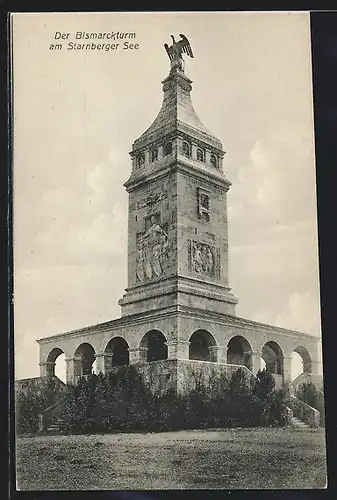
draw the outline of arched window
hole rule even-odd
[[[198,149],[197,152],[197,160],[201,162],[204,162],[204,154],[202,150],[200,149]]]
[[[76,361],[75,368],[75,376],[84,376],[89,375],[93,372],[95,360],[95,352],[93,348],[89,343],[83,343],[76,349],[74,357]]]
[[[66,367],[65,356],[64,352],[59,348],[52,349],[47,358],[47,377],[54,377],[55,375],[63,381],[65,382]]]
[[[213,154],[212,154],[210,158],[210,162],[213,167],[216,168],[218,167],[217,157]]]
[[[277,343],[273,341],[269,341],[264,344],[261,352],[261,356],[264,362],[265,362],[265,366],[268,371],[273,374],[282,375],[284,369],[283,364],[284,366],[283,353],[281,347]]]
[[[243,365],[247,367],[250,371],[252,367],[252,350],[248,340],[243,337],[239,335],[238,336],[232,337],[229,342],[227,348],[227,363],[237,365]]]
[[[216,362],[216,354],[214,349],[211,349],[216,346],[216,342],[214,338],[208,331],[204,330],[197,330],[192,334],[190,338],[189,353],[189,359],[196,360],[211,361]]]
[[[170,141],[166,143],[164,147],[164,154],[165,156],[171,154],[172,152],[172,142]]]
[[[187,142],[183,142],[182,147],[182,152],[184,156],[189,157],[191,156],[191,149],[188,143]]]
[[[158,158],[158,149],[156,148],[152,150],[151,155],[151,161],[153,162],[157,160]]]
[[[140,347],[145,348],[147,352],[146,357],[146,361],[150,362],[153,361],[157,361],[167,359],[168,353],[168,349],[166,343],[166,338],[161,332],[156,330],[153,330],[146,333],[143,337],[140,343]]]
[[[137,165],[140,166],[144,164],[145,160],[145,158],[144,154],[142,154],[138,156],[137,161]]]
[[[105,349],[105,353],[109,354],[108,360],[106,368],[111,368],[117,366],[129,365],[129,353],[128,349],[129,347],[127,343],[123,338],[119,337],[115,337],[109,341]]]
[[[293,350],[291,367],[292,371],[292,380],[302,373],[311,373],[312,369],[312,360],[310,354],[307,349],[303,346],[298,346]]]

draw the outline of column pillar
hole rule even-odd
[[[40,377],[50,377],[54,376],[55,372],[55,362],[46,361],[46,362],[39,363],[39,367]]]
[[[210,346],[209,349],[211,360],[215,362],[223,364],[227,364],[227,348],[222,346]]]
[[[168,348],[168,359],[189,359],[189,348],[190,342],[186,341],[182,341],[174,340],[173,341],[169,341],[165,343]]]
[[[319,369],[320,363],[317,361],[311,361],[311,373],[315,375],[320,374],[320,370]]]
[[[95,356],[97,372],[105,374],[111,367],[111,361],[113,354],[111,353],[97,353],[99,354],[95,354]]]
[[[260,351],[252,351],[251,354],[251,370],[254,375],[258,374],[257,373],[261,368],[261,355]]]
[[[292,361],[292,357],[291,355],[289,356],[284,356],[283,361],[283,384],[286,385],[290,384],[291,382],[291,373]]]
[[[129,348],[129,364],[135,364],[148,361],[147,360],[147,353],[148,349],[145,347],[140,347],[136,348]]]
[[[81,376],[82,375],[81,358],[78,358],[74,357],[72,358],[68,358],[64,361],[66,361],[66,384],[69,385],[75,385],[77,378]]]

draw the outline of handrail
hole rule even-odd
[[[320,412],[295,396],[291,394],[288,403],[289,408],[293,411],[294,416],[298,418],[309,425],[310,427],[314,428],[318,428],[320,424]]]

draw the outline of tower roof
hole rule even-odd
[[[139,138],[134,141],[132,151],[136,151],[164,136],[173,132],[180,132],[188,135],[214,148],[219,152],[223,152],[222,144],[220,140],[213,135],[203,124],[195,112],[191,99],[192,81],[185,75],[182,62],[172,61],[171,66],[171,70],[167,78],[163,79],[163,100],[161,108],[157,116],[151,125]]]

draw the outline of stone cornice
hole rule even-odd
[[[232,316],[225,314],[217,313],[196,308],[184,306],[171,306],[173,307],[153,310],[126,316],[98,324],[54,335],[36,340],[37,344],[43,344],[52,343],[58,340],[68,339],[66,337],[78,337],[100,333],[105,333],[113,330],[117,330],[121,327],[136,323],[141,324],[147,323],[151,320],[161,320],[170,317],[177,317],[182,316],[199,319],[199,318],[207,322],[217,323],[223,326],[230,327],[242,327],[247,330],[254,330],[262,333],[281,334],[291,339],[295,336],[304,340],[318,344],[322,338],[300,332],[250,320],[236,316]]]
[[[217,170],[212,171],[202,167],[192,160],[184,159],[180,156],[178,160],[174,155],[169,162],[163,166],[157,168],[151,172],[147,172],[143,174],[131,174],[130,178],[124,183],[124,186],[127,190],[129,192],[137,188],[143,184],[147,184],[160,178],[178,171],[186,174],[201,182],[206,182],[214,186],[223,188],[227,192],[232,183],[226,178],[221,170]]]
[[[168,141],[177,137],[187,141],[193,144],[202,149],[206,149],[217,155],[223,159],[225,152],[223,149],[218,148],[212,144],[179,129],[179,125],[187,127],[193,132],[200,134],[202,133],[190,125],[181,124],[178,120],[175,125],[175,129],[169,132],[165,132],[166,126],[163,126],[156,131],[156,136],[162,129],[163,135],[158,138],[153,139],[138,147],[137,146],[137,140],[133,142],[133,147],[129,154],[132,158],[138,155],[154,148],[159,147],[163,145]]]
[[[143,184],[150,184],[150,183],[168,175],[172,173],[171,167],[176,163],[176,160],[173,156],[170,161],[169,161],[163,166],[151,172],[144,173],[143,175],[132,174],[128,180],[124,183],[124,187],[126,188],[128,192],[132,191],[137,188]]]
[[[88,326],[78,329],[68,331],[63,333],[59,333],[48,337],[42,338],[35,340],[39,344],[43,344],[65,339],[68,337],[79,337],[85,335],[90,335],[100,333],[105,333],[115,329],[117,330],[122,326],[130,324],[142,324],[147,323],[152,319],[160,320],[161,319],[177,315],[177,309],[174,305],[173,307],[154,310],[144,312],[126,316],[114,319],[107,322],[97,324]]]
[[[245,327],[246,329],[257,330],[266,333],[278,333],[286,335],[292,338],[295,335],[304,339],[315,342],[320,342],[321,338],[306,333],[271,325],[270,324],[253,321],[237,316],[232,316],[211,311],[206,311],[191,307],[183,306],[179,306],[179,312],[191,316],[196,316],[211,322],[217,321],[220,324],[232,327]]]

